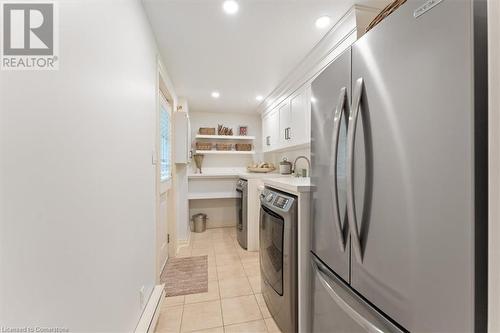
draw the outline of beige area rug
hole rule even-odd
[[[208,256],[194,256],[196,257],[173,258],[168,260],[165,268],[161,275],[161,282],[165,284],[166,296],[176,296],[200,293],[208,292]]]

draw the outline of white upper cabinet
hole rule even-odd
[[[369,23],[380,13],[380,9],[363,6],[354,5],[348,11],[308,54],[294,70],[287,75],[285,80],[280,83],[259,107],[257,111],[262,114],[263,130],[268,132],[264,136],[263,144],[264,152],[279,150],[283,151],[292,148],[304,146],[310,143],[310,115],[311,99],[310,84],[317,75],[364,34]],[[276,120],[279,124],[276,129]],[[269,117],[272,112],[274,117]],[[266,138],[271,141],[266,142]]]
[[[282,104],[280,104],[278,108],[279,112],[279,147],[286,147],[289,143],[289,133],[291,129],[291,114],[290,99],[286,99]]]
[[[279,144],[279,109],[277,108],[265,115],[262,121],[263,147],[263,151],[266,152],[274,150],[278,148]]]
[[[191,157],[191,132],[190,121],[188,113],[184,111],[177,111],[173,113],[174,123],[174,162],[180,164],[189,164]]]
[[[310,142],[310,95],[309,97],[310,86],[308,85],[302,88],[290,98],[290,117],[287,135],[287,145],[292,146],[306,144]]]
[[[265,152],[284,149],[296,146],[310,144],[310,85],[306,84],[285,100],[274,109],[262,117],[263,139],[263,151]]]

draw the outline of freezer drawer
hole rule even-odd
[[[380,314],[349,289],[345,284],[313,255],[311,254],[312,258],[313,282],[313,292],[312,327],[311,331],[315,333],[343,333],[386,332],[403,332]]]

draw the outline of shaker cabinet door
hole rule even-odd
[[[310,86],[304,86],[294,95],[290,98],[290,118],[289,127],[287,135],[288,139],[286,144],[293,146],[307,143],[310,139],[310,102],[310,97],[308,98]]]

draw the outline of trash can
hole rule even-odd
[[[192,216],[192,226],[191,231],[198,233],[201,233],[205,231],[206,229],[206,223],[208,218],[206,214],[200,213]]]

